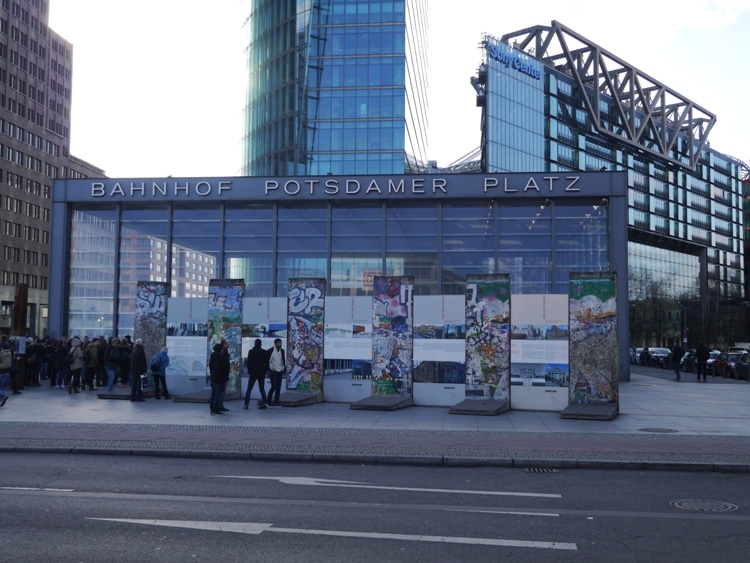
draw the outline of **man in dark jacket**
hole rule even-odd
[[[286,371],[285,352],[282,346],[282,342],[280,338],[274,339],[274,345],[271,349],[267,351],[268,356],[270,380],[271,386],[268,395],[268,405],[274,407],[280,407],[279,401],[283,375]]]
[[[268,369],[268,353],[262,347],[262,343],[261,339],[256,339],[255,344],[248,354],[247,361],[247,366],[249,377],[248,385],[244,399],[244,409],[248,409],[252,388],[257,380],[261,397],[261,402],[258,407],[260,409],[267,409],[267,399],[264,386],[265,375]]]
[[[164,399],[168,400],[172,398],[169,394],[166,381],[166,368],[169,364],[170,360],[168,354],[168,348],[166,347],[162,347],[161,351],[152,358],[149,363],[149,368],[154,380],[154,398],[159,399],[163,390]]]
[[[223,407],[223,399],[231,368],[229,354],[222,344],[218,343],[214,345],[212,353],[209,360],[209,373],[211,389],[210,410],[212,415],[220,415],[229,410]]]
[[[680,345],[678,341],[676,341],[671,351],[672,353],[671,357],[672,367],[675,373],[675,381],[681,381],[680,369],[682,360],[684,356],[685,352],[684,348]]]
[[[138,338],[131,352],[130,363],[131,395],[130,400],[140,402],[144,401],[143,396],[141,380],[140,376],[146,374],[148,369],[146,356],[144,351],[142,339]]]

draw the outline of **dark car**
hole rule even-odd
[[[737,372],[736,364],[740,361],[742,354],[737,352],[730,353],[723,353],[715,360],[713,365],[714,375],[718,376],[736,378]]]
[[[666,367],[666,358],[671,357],[671,351],[666,348],[659,348],[655,347],[653,348],[649,348],[650,362],[651,367]]]
[[[750,352],[747,352],[742,353],[739,361],[735,364],[736,370],[736,378],[741,379],[750,380]]]

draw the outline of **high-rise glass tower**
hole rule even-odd
[[[737,308],[729,304],[744,297],[741,162],[712,148],[707,139],[716,119],[712,113],[560,23],[554,22],[549,26],[534,26],[497,38],[487,35],[481,43],[484,60],[472,82],[477,90],[477,105],[483,108],[482,162],[485,173],[543,171],[559,177],[574,171],[626,171],[628,175],[628,241],[628,273],[629,288],[631,340],[632,346],[664,346],[677,339],[694,346],[702,339],[717,346],[745,338]],[[515,259],[534,264],[537,256],[529,245]]]
[[[427,145],[426,0],[250,0],[250,13],[246,26],[249,33],[248,59],[248,82],[243,157],[243,174],[250,175],[397,174],[422,171],[425,167]]]

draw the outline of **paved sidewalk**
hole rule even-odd
[[[141,403],[119,400],[100,400],[90,391],[72,395],[53,387],[27,388],[22,395],[11,396],[0,412],[0,452],[56,452],[249,459],[468,466],[619,468],[750,472],[750,383],[709,377],[708,383],[696,383],[694,374],[683,374],[683,382],[675,382],[671,371],[634,367],[630,382],[620,383],[620,415],[613,421],[562,420],[556,412],[513,411],[494,417],[449,415],[446,407],[413,407],[391,412],[351,410],[347,404],[324,403],[296,408],[242,410],[242,401],[227,402],[230,412],[222,416],[210,416],[207,405],[151,400]]]

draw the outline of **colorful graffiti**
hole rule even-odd
[[[290,279],[288,283],[288,322],[287,349],[287,388],[292,391],[322,393],[324,366],[324,321],[326,280],[321,278],[312,279]]]
[[[616,298],[616,277],[613,273],[570,274],[569,304],[570,312],[570,336],[569,363],[570,369],[569,404],[604,404],[618,401],[618,352]]]
[[[412,396],[413,328],[413,280],[412,276],[398,277],[390,277],[376,276],[373,282],[373,319],[372,342],[372,394],[376,396],[399,395],[403,397]]]
[[[167,282],[138,281],[136,291],[136,309],[134,319],[134,339],[143,339],[143,345],[146,357],[150,358],[157,353],[166,345],[167,329],[167,304],[171,285]]]
[[[509,329],[510,311],[510,276],[503,274],[499,275],[476,275],[467,277],[466,304],[466,399],[509,399],[510,375],[510,333]]]
[[[230,367],[230,377],[227,387],[227,392],[239,392],[241,388],[242,357],[241,334],[244,290],[245,292],[245,282],[241,279],[215,279],[209,281],[208,311],[207,320],[207,355],[206,366],[214,344],[224,341],[229,342]]]

